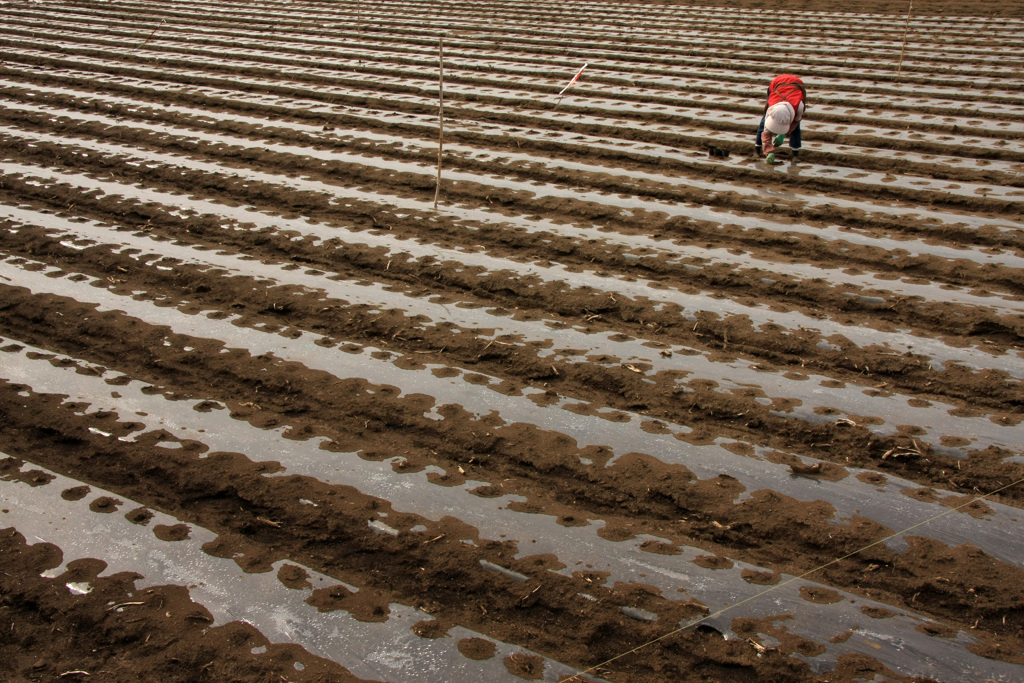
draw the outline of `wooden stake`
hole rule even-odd
[[[909,23],[913,4],[911,0],[909,5],[905,28],[905,32],[901,51],[897,76],[899,77],[901,73],[903,60],[907,39],[909,28]]]
[[[163,25],[166,21],[166,19],[163,19],[156,29],[154,29],[144,41],[143,43],[135,48],[128,53],[131,54],[145,46],[152,39],[155,34]]]
[[[439,73],[439,130],[438,163],[434,204],[434,209],[437,210],[441,180],[442,157],[443,145],[443,42],[443,36],[439,40],[439,64],[440,68]]]

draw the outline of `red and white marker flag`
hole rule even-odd
[[[586,62],[579,70],[567,85],[560,91],[559,96],[562,96],[563,93],[578,80],[585,69],[588,65]]]

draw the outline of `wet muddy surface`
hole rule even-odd
[[[805,35],[778,36],[775,13],[751,1],[698,4],[423,2],[407,3],[0,3],[0,660],[13,680],[134,680],[155,670],[163,680],[1018,681],[1024,676],[1024,166],[1024,17],[1015,3],[916,2],[901,67],[904,10],[856,0],[841,14],[810,0],[793,5]],[[782,70],[801,74],[811,94],[801,155],[770,167],[751,150],[765,84]],[[438,206],[438,40],[445,38],[444,143]],[[782,63],[763,50],[768,35],[786,50]],[[557,94],[585,61],[585,75],[560,100]]]

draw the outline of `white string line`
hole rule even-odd
[[[686,630],[702,622],[721,615],[742,605],[757,599],[796,581],[801,580],[812,574],[858,554],[863,551],[897,537],[996,494],[1023,482],[1024,477],[990,492],[974,498],[967,502],[947,510],[892,534],[877,540],[856,550],[839,557],[751,596],[687,623],[673,630],[591,667],[578,672],[570,678],[564,679],[562,683],[570,683],[583,675],[601,668],[612,662],[645,648],[671,636]]]

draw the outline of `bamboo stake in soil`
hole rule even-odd
[[[902,45],[897,76],[899,77],[901,73],[904,54],[906,46],[908,32],[909,30],[909,23],[913,4],[911,0],[909,5],[905,28],[905,32]]]
[[[129,54],[132,54],[146,45],[153,37],[160,28],[166,23],[166,19],[163,19],[159,25],[149,34],[142,44],[131,50]]]
[[[437,210],[441,180],[442,157],[443,145],[443,36],[439,40],[439,132],[438,163],[434,204],[434,209]]]

